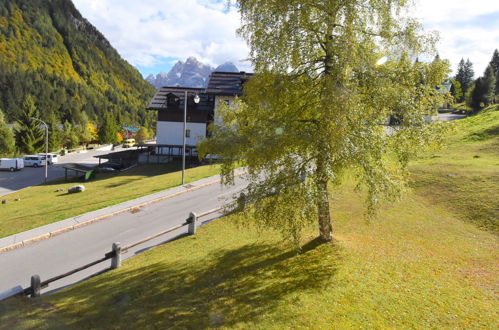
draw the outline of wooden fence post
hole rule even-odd
[[[246,206],[246,195],[243,191],[242,193],[240,193],[238,200],[237,198],[238,207],[240,210],[244,210]]]
[[[111,269],[115,269],[120,267],[121,265],[121,244],[118,242],[116,242],[112,244],[112,251],[115,252],[114,256],[112,257],[111,264]]]
[[[31,278],[32,297],[39,297],[40,295],[41,287],[41,283],[40,276],[38,275],[33,275]]]
[[[196,229],[197,217],[196,213],[192,212],[189,214],[188,223],[189,223],[188,228],[188,233],[189,235],[193,235],[196,233]]]

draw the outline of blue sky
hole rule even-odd
[[[143,75],[156,74],[162,71],[167,72],[176,61],[185,59],[190,56],[194,56],[201,62],[215,66],[231,60],[242,70],[251,71],[251,66],[245,59],[249,51],[245,42],[236,36],[235,32],[240,23],[239,16],[235,10],[227,10],[226,0],[72,0],[85,18],[99,29],[127,61],[138,68]],[[474,65],[475,76],[481,75],[490,59],[495,48],[499,48],[499,1],[485,0],[413,0],[414,4],[411,14],[419,19],[428,31],[437,30],[440,35],[439,52],[441,57],[449,59],[454,71],[461,57],[470,59]]]

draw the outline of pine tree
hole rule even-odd
[[[458,71],[455,77],[455,78],[461,85],[461,87],[464,95],[468,90],[473,84],[473,80],[474,72],[472,66],[472,64],[468,58],[466,62],[465,63],[464,59],[461,59],[458,65]]]
[[[486,105],[488,105],[493,104],[495,99],[496,81],[496,74],[495,74],[493,66],[489,64],[484,73],[483,79],[482,84],[483,82],[483,100]]]
[[[479,77],[475,82],[475,85],[472,93],[471,94],[471,106],[475,111],[480,109],[494,102],[495,94],[495,89],[496,79],[491,64],[486,69],[484,73],[483,77]]]
[[[33,99],[32,95],[27,95],[23,103],[22,111],[17,121],[17,127],[15,132],[16,144],[20,152],[32,154],[42,151],[45,143],[44,139],[45,139],[44,129],[41,125],[39,121],[34,120],[31,118],[39,118],[40,116]]]
[[[116,144],[119,142],[118,141],[116,133],[118,132],[118,127],[115,120],[113,115],[109,112],[107,112],[104,116],[102,124],[99,130],[99,142],[105,144]]]
[[[49,118],[47,124],[49,127],[49,150],[52,151],[56,151],[60,149],[62,142],[61,130],[57,127],[58,122],[54,113]]]
[[[464,83],[465,69],[465,62],[463,58],[461,58],[460,63],[459,61],[457,72],[455,77],[454,78],[460,85],[463,90],[463,94],[467,93],[466,92],[466,90],[464,90],[463,81]],[[460,101],[462,101],[461,99]]]
[[[493,54],[492,58],[490,62],[490,66],[491,65],[493,69],[495,74],[499,73],[499,52],[496,48]]]
[[[496,48],[491,59],[490,64],[494,71],[496,79],[495,88],[495,95],[499,95],[499,52]]]
[[[64,147],[68,149],[72,149],[77,147],[79,143],[79,136],[77,131],[73,125],[67,121],[64,124],[64,129],[62,133],[63,137],[63,141]]]
[[[2,111],[0,109],[0,156],[8,157],[13,155],[15,151],[15,143],[14,134],[11,128],[6,124],[5,117]]]
[[[469,105],[473,110],[477,111],[484,106],[483,99],[484,91],[482,81],[482,77],[480,77],[476,79],[474,85],[468,90],[471,90],[470,97],[470,101]]]
[[[473,83],[474,74],[473,65],[472,63],[468,58],[465,64],[465,77],[464,75],[465,81],[465,89],[463,87],[463,90],[466,90],[470,87],[471,87]]]

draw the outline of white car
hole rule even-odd
[[[19,158],[0,158],[0,169],[8,170],[12,172],[14,171],[18,171],[24,168],[24,163],[23,159]]]
[[[58,155],[53,153],[48,153],[47,155],[48,161],[48,165],[51,165],[58,162]],[[45,153],[39,153],[39,155],[44,157],[45,155]]]
[[[23,157],[24,165],[25,166],[30,166],[34,167],[45,166],[46,162],[45,161],[45,156],[39,155],[27,155]]]

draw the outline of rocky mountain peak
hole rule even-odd
[[[191,56],[184,61],[178,61],[171,69],[168,73],[162,72],[156,75],[156,77],[149,75],[146,79],[147,81],[157,88],[164,86],[200,87],[202,88],[206,87],[210,73],[213,71],[234,72],[238,72],[237,68],[232,62],[227,62],[214,69],[211,66],[198,61],[195,57]]]
[[[238,68],[231,62],[225,62],[217,67],[214,71],[217,72],[239,72]]]

